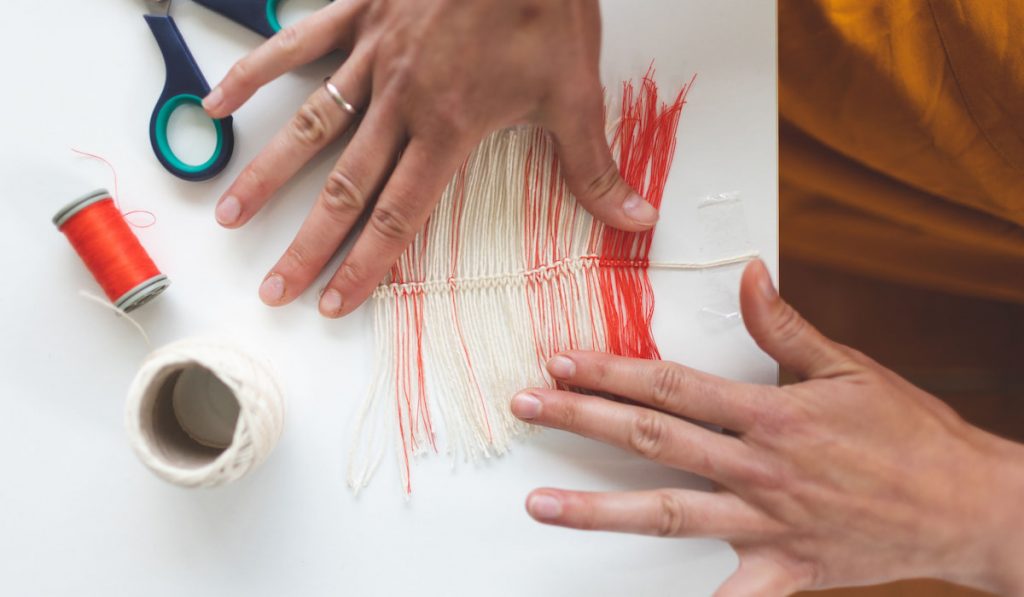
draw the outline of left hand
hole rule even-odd
[[[1024,572],[1017,561],[1024,549],[1024,519],[1018,504],[1024,492],[1024,448],[970,426],[940,400],[915,387],[862,354],[826,339],[778,297],[762,262],[747,266],[741,288],[742,313],[750,334],[766,352],[806,381],[781,388],[737,383],[668,362],[634,360],[597,353],[573,352],[553,357],[547,367],[558,382],[630,398],[631,404],[551,389],[529,389],[513,397],[512,410],[521,420],[563,429],[625,448],[655,461],[704,476],[719,486],[714,493],[679,489],[614,493],[595,493],[547,489],[533,491],[526,508],[538,521],[562,526],[681,537],[716,537],[729,541],[739,555],[740,567],[719,590],[718,596],[781,595],[800,590],[929,576],[1011,594],[1024,594]],[[734,432],[727,436],[694,424],[687,419],[709,422]]]

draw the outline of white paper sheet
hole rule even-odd
[[[344,485],[350,422],[369,378],[371,326],[365,310],[339,322],[317,316],[313,291],[285,309],[269,310],[258,301],[256,287],[296,231],[340,148],[325,152],[243,231],[222,231],[211,215],[218,195],[333,66],[328,59],[283,77],[262,91],[236,115],[236,153],[225,174],[207,183],[184,183],[163,172],[151,152],[146,132],[151,109],[163,83],[163,62],[142,16],[142,3],[129,0],[19,2],[7,11],[3,37],[5,123],[0,145],[6,212],[0,219],[0,261],[7,280],[0,295],[0,472],[0,593],[7,595],[518,595],[707,595],[735,567],[735,557],[725,543],[581,533],[537,525],[523,512],[528,490],[544,485],[591,489],[650,488],[674,484],[701,486],[701,481],[640,461],[612,448],[551,431],[518,446],[510,456],[472,466],[433,457],[416,461],[414,498],[403,500],[394,459],[385,462],[369,489],[355,499]],[[164,296],[136,313],[156,345],[199,333],[224,333],[246,340],[273,358],[285,389],[288,409],[283,440],[263,468],[232,486],[213,491],[186,491],[160,482],[134,459],[121,429],[124,392],[147,349],[134,329],[76,293],[96,286],[49,217],[78,194],[113,183],[102,165],[72,155],[71,146],[101,154],[117,164],[123,208],[151,210],[158,223],[137,233],[173,284]],[[717,240],[704,234],[697,203],[708,194],[737,191],[742,198],[742,238],[775,269],[777,238],[775,7],[771,0],[605,1],[603,75],[612,94],[623,78],[639,76],[654,59],[659,82],[666,91],[699,74],[680,124],[678,152],[653,253],[656,260],[697,260],[715,254]],[[656,331],[665,357],[736,379],[771,383],[777,369],[749,340],[738,321],[702,317],[702,307],[734,303],[738,269],[724,272],[653,272],[657,298]],[[173,13],[208,79],[213,83],[260,38],[191,2],[177,0]]]

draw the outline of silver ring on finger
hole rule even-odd
[[[324,78],[324,86],[328,94],[338,106],[353,116],[358,116],[358,110],[344,98],[336,86],[331,82],[330,77]]]

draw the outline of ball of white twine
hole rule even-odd
[[[283,403],[280,389],[267,364],[226,342],[206,339],[185,339],[168,345],[153,352],[145,359],[129,390],[126,411],[126,429],[132,447],[142,462],[160,477],[172,483],[187,487],[213,487],[236,480],[263,462],[276,444],[283,427]],[[192,410],[191,422],[183,419],[181,399],[183,378],[197,373],[205,375],[211,380],[185,390],[186,410]],[[231,401],[229,414],[224,414],[225,407],[205,403],[214,384]],[[218,426],[224,427],[222,440],[215,440],[210,431]]]

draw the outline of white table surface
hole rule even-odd
[[[351,417],[367,386],[373,330],[365,309],[340,322],[319,318],[311,291],[287,308],[272,310],[259,303],[255,288],[295,233],[339,149],[335,147],[304,171],[263,214],[241,231],[222,231],[212,219],[217,196],[332,67],[329,59],[287,75],[258,94],[236,117],[236,153],[225,174],[205,183],[181,182],[162,171],[149,148],[146,125],[164,78],[162,59],[141,15],[141,2],[130,0],[18,2],[7,11],[0,49],[4,62],[4,124],[0,147],[5,213],[0,219],[0,262],[4,276],[0,314],[0,595],[396,595],[707,595],[735,568],[735,556],[725,543],[581,533],[534,524],[522,508],[527,491],[542,484],[595,490],[703,484],[699,480],[640,461],[610,447],[549,431],[493,461],[453,468],[443,456],[417,460],[413,500],[402,498],[395,461],[387,459],[368,489],[355,498],[344,484]],[[643,72],[654,58],[661,87],[667,91],[699,73],[679,129],[678,155],[670,178],[654,258],[692,260],[722,256],[737,247],[758,249],[775,272],[777,237],[775,6],[771,0],[605,1],[603,75],[610,90]],[[136,233],[174,285],[161,298],[136,313],[156,345],[206,332],[234,336],[273,359],[286,393],[287,413],[283,439],[264,467],[231,486],[215,490],[189,491],[160,482],[133,457],[122,429],[124,393],[147,349],[133,328],[77,293],[98,288],[49,218],[70,198],[112,182],[104,166],[71,154],[70,147],[100,153],[118,167],[123,208],[152,210],[159,222]],[[734,307],[738,269],[714,272],[655,272],[656,333],[665,357],[729,377],[771,383],[777,368],[753,344],[737,321],[701,315],[701,307]],[[256,35],[190,2],[177,0],[173,15],[211,83],[260,40]],[[740,206],[697,209],[702,196],[738,191]]]

